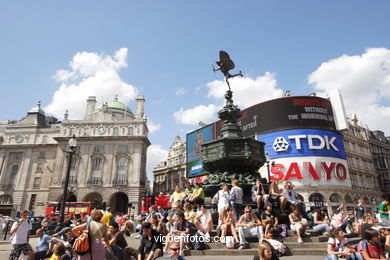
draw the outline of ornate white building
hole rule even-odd
[[[81,120],[70,120],[67,111],[62,122],[57,121],[54,117],[47,117],[39,104],[28,112],[26,117],[16,121],[0,121],[0,213],[10,214],[21,209],[30,209],[35,211],[35,215],[43,215],[48,201],[61,201],[68,158],[67,154],[68,146],[68,140],[75,134],[77,141],[76,154],[72,161],[69,186],[68,201],[90,201],[98,205],[105,204],[111,206],[114,212],[127,212],[129,202],[138,212],[140,201],[140,196],[145,193],[146,177],[146,152],[150,143],[148,139],[148,130],[144,113],[144,96],[138,96],[136,100],[136,110],[135,114],[124,104],[115,99],[96,108],[96,98],[92,96],[87,99],[85,118]]]
[[[177,184],[181,187],[184,187],[183,180],[185,178],[186,162],[186,143],[180,140],[180,136],[176,136],[174,141],[170,148],[168,153],[167,160],[162,162],[157,166],[153,170],[154,181],[153,188],[153,193],[159,195],[157,194],[161,192],[166,193],[166,192],[173,193]]]

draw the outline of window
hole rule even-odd
[[[29,206],[29,210],[30,210],[34,209],[36,198],[36,194],[32,194],[31,197]]]
[[[133,135],[133,127],[128,127],[128,135]]]
[[[119,128],[118,127],[114,127],[113,130],[113,136],[118,136],[119,134]]]
[[[39,152],[38,159],[45,159],[45,153],[43,152]]]
[[[92,164],[92,177],[101,177],[101,172],[103,164],[103,158],[99,157],[95,158],[94,157]]]
[[[128,153],[128,145],[119,145],[118,150],[118,152],[123,153]]]
[[[42,172],[43,172],[43,165],[45,165],[41,162],[38,162],[37,164],[36,171],[37,173]]]
[[[41,178],[40,177],[36,177],[34,178],[33,189],[39,189],[40,188]]]
[[[23,154],[21,153],[12,153],[10,157],[11,157],[11,160],[17,161],[21,161],[22,159]]]
[[[16,179],[19,169],[19,165],[17,164],[13,165],[12,165],[10,173],[10,184],[16,184],[15,181],[16,183]]]
[[[104,153],[104,146],[95,146],[94,151],[96,153]]]
[[[127,173],[127,158],[122,157],[118,159],[117,164],[117,175],[126,175]]]
[[[10,195],[4,194],[5,195],[1,195],[0,198],[0,204],[3,205],[12,205],[13,203],[12,197]]]

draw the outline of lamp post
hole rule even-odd
[[[268,183],[272,182],[270,180],[270,166],[269,168],[270,164],[270,157],[267,151],[266,154],[266,162],[268,177]]]
[[[60,214],[59,219],[58,226],[63,226],[64,218],[65,205],[68,191],[68,187],[70,176],[71,166],[72,162],[72,158],[75,153],[77,142],[76,138],[75,140],[75,135],[73,135],[73,136],[69,141],[69,146],[70,150],[65,152],[69,154],[69,156],[68,163],[63,192],[63,196],[62,198]]]

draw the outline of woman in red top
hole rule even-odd
[[[364,237],[365,239],[360,242],[358,247],[358,251],[363,255],[364,260],[379,259],[385,259],[382,247],[379,245],[380,237],[379,232],[371,228],[367,228],[364,233]]]

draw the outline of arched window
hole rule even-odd
[[[335,203],[339,203],[342,202],[342,197],[337,193],[333,193],[330,197],[330,201]]]
[[[347,195],[346,193],[345,198],[346,203],[353,203],[352,197],[348,194]]]
[[[314,193],[310,195],[309,200],[309,201],[314,203],[316,208],[320,208],[324,206],[324,197],[319,193]]]

